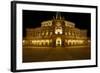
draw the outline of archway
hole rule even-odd
[[[59,46],[57,47],[62,46],[62,41],[60,37],[59,37],[57,38],[56,39],[56,46]]]

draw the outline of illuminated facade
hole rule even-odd
[[[58,14],[57,14],[55,18],[54,16],[52,20],[49,20],[41,22],[41,27],[35,28],[27,28],[26,31],[26,35],[23,39],[23,44],[24,48],[25,46],[40,47],[63,47],[78,46],[84,46],[88,45],[87,30],[83,30],[76,28],[75,29],[75,24],[72,22],[68,21],[63,18]]]

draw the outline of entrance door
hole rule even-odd
[[[56,40],[56,46],[58,46],[58,47],[62,45],[62,41],[61,38],[58,37]]]

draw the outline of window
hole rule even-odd
[[[44,32],[42,32],[42,35],[44,35]]]
[[[54,33],[50,32],[50,36],[51,35]]]
[[[46,31],[46,37],[48,35],[48,31]]]
[[[71,35],[71,32],[67,33],[70,35]]]
[[[67,32],[65,32],[65,35],[67,35]]]
[[[55,34],[62,34],[63,32],[62,31],[62,27],[56,27],[55,30]]]

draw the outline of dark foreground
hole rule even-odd
[[[90,48],[91,47],[74,47],[64,48],[60,47],[54,48],[34,48],[30,47],[32,48],[23,48],[23,62],[35,62],[50,61],[60,61],[75,60],[81,60],[90,59],[91,56],[90,55],[91,52],[89,51],[91,51]]]

